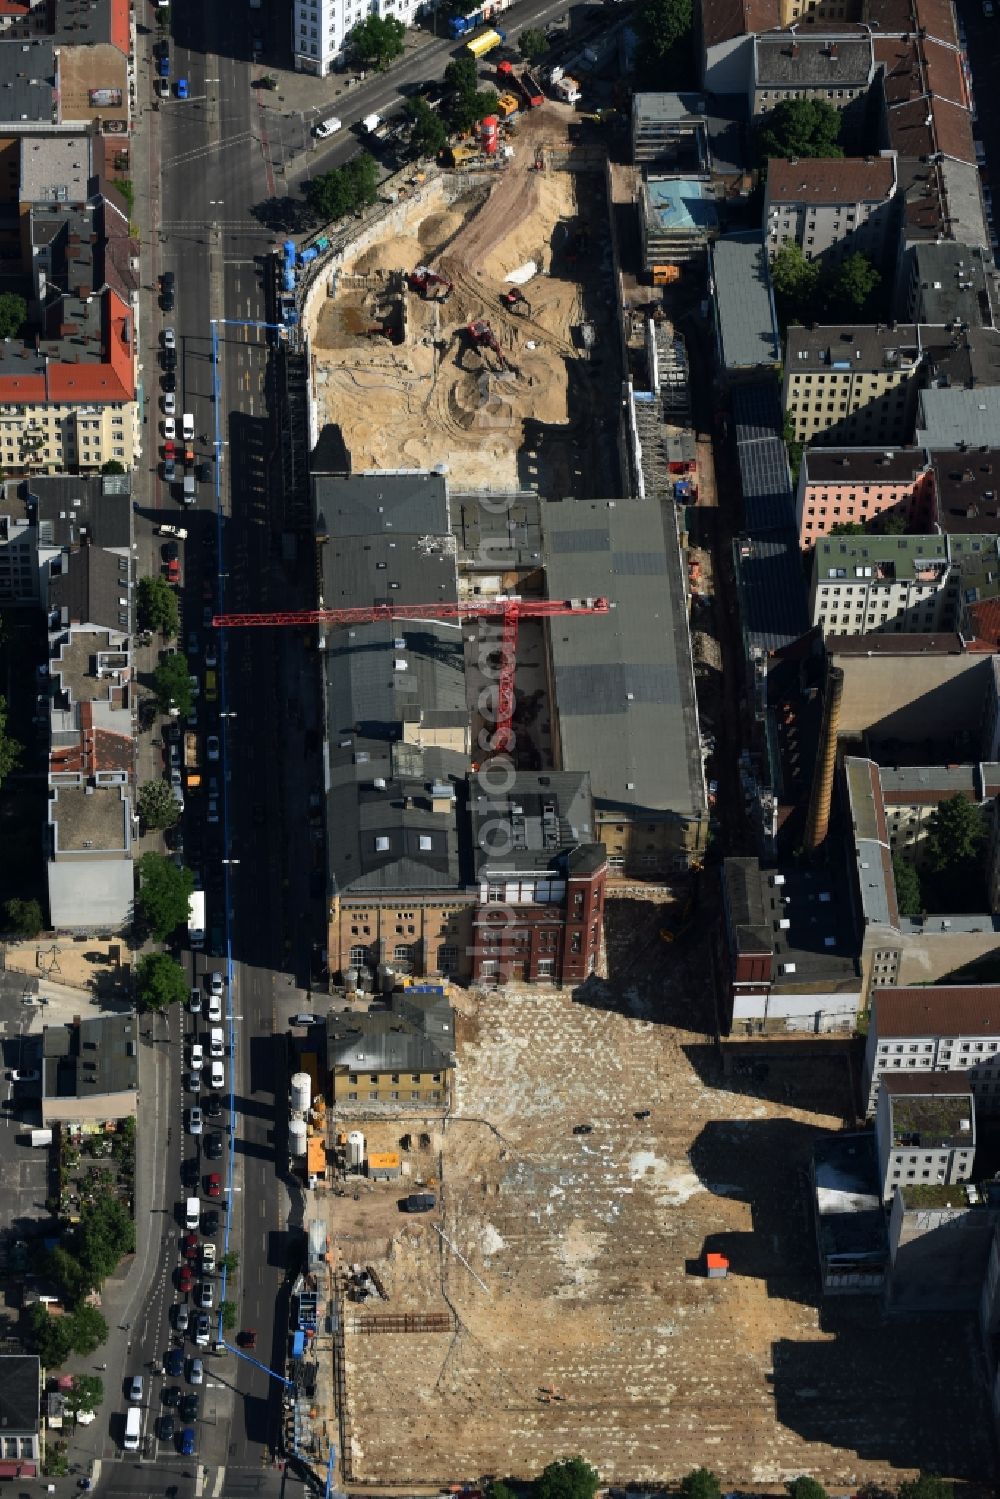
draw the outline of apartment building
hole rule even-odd
[[[896,447],[912,441],[923,353],[919,326],[910,324],[894,326],[788,328],[782,403],[795,439],[804,443],[856,447]]]
[[[928,453],[918,448],[843,448],[811,447],[804,450],[796,494],[796,522],[801,550],[809,550],[837,525],[866,525],[886,514],[904,522],[908,531],[930,531],[936,522],[935,471]]]
[[[985,831],[989,828],[994,800],[1000,790],[1000,764],[982,762],[973,764],[890,767],[878,767],[878,774],[891,853],[905,856],[906,861],[918,867],[924,863],[930,819],[940,802],[961,796],[981,808]]]
[[[894,227],[893,200],[897,188],[896,153],[888,151],[876,157],[831,159],[769,159],[767,171],[763,223],[768,254],[771,259],[785,243],[796,243],[806,258],[830,264],[858,251],[881,267],[892,243]]]
[[[840,36],[804,37],[787,33],[753,37],[752,65],[753,69],[749,100],[751,119],[755,121],[785,100],[805,97],[819,100],[845,112],[859,101],[863,104],[875,76],[874,52],[871,36],[846,33]]]
[[[369,1013],[329,1012],[326,1024],[326,1063],[329,1098],[334,1107],[347,1103],[356,1114],[358,1107],[444,1107],[448,1101],[454,1066],[454,1011],[442,994],[417,993],[412,990],[394,990],[388,1010]]]
[[[864,1089],[869,1117],[876,1111],[884,1078],[902,1076],[912,1082],[914,1075],[958,1074],[967,1079],[979,1114],[1000,1112],[1000,985],[929,985],[873,989],[865,1057]]]
[[[943,240],[915,244],[911,254],[900,261],[900,272],[908,270],[908,276],[901,274],[897,281],[897,305],[900,316],[911,322],[939,325],[967,324],[972,328],[980,327],[991,328],[996,325],[996,283],[988,250],[983,247]]]
[[[888,1070],[882,1075],[876,1106],[875,1127],[883,1201],[890,1201],[898,1187],[950,1185],[970,1179],[975,1151],[975,1109],[972,1088],[965,1072],[935,1072],[916,1075]]]
[[[933,522],[945,534],[991,533],[1000,530],[1000,447],[983,447],[976,449],[936,451],[928,454],[933,478],[934,508]]]
[[[421,8],[424,0],[336,0],[292,0],[292,51],[295,70],[324,78],[345,59],[347,41],[352,29],[372,13],[384,19],[395,18],[410,27]]]
[[[816,545],[810,596],[810,621],[827,633],[842,635],[892,631],[945,632],[957,628],[960,605],[958,578],[951,565],[947,538],[939,536],[862,536],[822,538]]]

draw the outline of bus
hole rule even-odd
[[[468,52],[477,59],[481,57],[506,41],[506,33],[498,29],[489,29],[471,38],[465,45]]]

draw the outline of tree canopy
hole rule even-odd
[[[518,38],[518,49],[520,53],[529,63],[534,62],[543,56],[547,49],[548,45],[544,30],[537,27],[529,27],[522,30]]]
[[[815,312],[815,304],[819,282],[819,266],[814,262],[807,260],[800,246],[794,241],[788,241],[778,249],[771,264],[771,278],[779,320],[784,328],[790,323],[807,321]]]
[[[160,632],[169,639],[177,634],[179,621],[177,596],[163,576],[152,576],[140,578],[137,588],[137,618],[140,629]]]
[[[880,274],[868,257],[858,251],[845,257],[830,279],[826,300],[826,315],[837,321],[847,322],[867,320],[861,315],[867,312],[870,302],[882,279]]]
[[[435,157],[445,144],[447,137],[446,127],[436,111],[428,103],[426,99],[416,97],[407,101],[406,112],[412,123],[411,146],[415,154]]]
[[[445,71],[444,80],[451,92],[445,102],[444,109],[448,122],[454,130],[462,132],[472,130],[484,116],[495,112],[497,105],[497,94],[493,88],[479,90],[476,60],[471,57],[462,57],[450,63]]]
[[[818,1481],[809,1476],[800,1476],[786,1484],[790,1499],[828,1499],[826,1491]]]
[[[378,169],[376,161],[369,153],[362,152],[343,165],[310,180],[306,188],[306,194],[310,207],[325,221],[332,221],[373,203],[377,197]]]
[[[6,780],[13,770],[17,768],[20,763],[24,747],[6,731],[8,708],[6,698],[0,695],[0,786]]]
[[[168,782],[161,778],[157,778],[142,785],[139,789],[137,797],[138,811],[146,829],[164,829],[174,826],[181,816],[181,811]]]
[[[965,796],[959,795],[939,802],[928,820],[928,836],[926,841],[925,856],[927,867],[937,874],[950,873],[960,867],[979,862],[986,836],[978,806]]]
[[[125,466],[115,459],[106,460],[101,469],[101,473],[106,476],[123,475],[126,471]]]
[[[174,707],[182,717],[190,713],[193,697],[186,656],[179,652],[173,652],[165,657],[158,665],[154,673],[154,684],[158,706],[162,712],[167,713]]]
[[[66,1393],[66,1405],[69,1412],[74,1415],[84,1412],[93,1412],[98,1410],[104,1399],[104,1390],[103,1381],[96,1375],[77,1374],[73,1378],[72,1385]]]
[[[534,1484],[534,1499],[594,1499],[600,1481],[598,1473],[581,1456],[554,1461],[546,1466]]]
[[[157,941],[163,941],[187,920],[190,896],[195,886],[195,877],[191,870],[185,867],[178,868],[172,861],[157,853],[150,851],[143,855],[138,864],[140,887],[136,899],[136,906],[151,934]]]
[[[27,319],[27,304],[25,298],[14,292],[0,293],[0,338],[15,338],[21,331]]]
[[[107,1323],[99,1311],[90,1305],[80,1306],[76,1311],[60,1316],[51,1316],[43,1303],[35,1303],[28,1313],[28,1323],[30,1336],[42,1364],[48,1369],[57,1368],[74,1352],[82,1356],[89,1356],[108,1338]]]
[[[721,1499],[721,1489],[719,1481],[714,1473],[702,1466],[686,1474],[680,1485],[680,1492],[684,1499]]]
[[[783,100],[763,118],[758,130],[757,144],[761,158],[778,157],[840,157],[844,154],[839,144],[842,122],[840,111],[825,101],[802,97]]]
[[[636,28],[647,55],[660,64],[668,60],[681,45],[686,44],[691,34],[693,13],[692,0],[640,0],[635,13]]]
[[[154,952],[143,955],[137,966],[137,983],[140,1002],[147,1009],[160,1011],[168,1009],[171,1005],[183,1003],[187,993],[187,978],[182,967],[169,954]]]
[[[406,29],[404,23],[392,16],[381,17],[370,13],[365,19],[353,27],[348,39],[354,55],[363,66],[384,69],[403,53]]]
[[[42,908],[38,900],[14,897],[6,902],[4,908],[4,917],[6,929],[10,932],[26,938],[36,937],[43,928],[44,922]]]
[[[919,876],[913,865],[905,861],[899,855],[894,854],[892,860],[897,903],[900,914],[904,916],[915,916],[920,914],[923,908],[923,901]]]
[[[934,1475],[921,1473],[916,1479],[906,1481],[899,1486],[898,1499],[954,1499],[954,1487],[952,1483]]]

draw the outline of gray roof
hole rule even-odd
[[[805,38],[783,33],[775,36],[759,36],[754,39],[754,85],[757,89],[776,88],[798,89],[860,87],[870,82],[874,74],[874,58],[871,37]]]
[[[40,547],[78,547],[85,539],[93,547],[128,551],[132,543],[131,475],[116,476],[77,476],[73,475],[35,476],[23,482],[22,488],[29,512],[36,520]]]
[[[466,866],[459,845],[458,801],[464,797],[469,717],[465,693],[463,633],[457,623],[400,619],[325,629],[328,784],[327,813],[331,880],[338,892],[454,888],[463,883]],[[450,534],[444,480],[438,477],[372,475],[341,479],[317,475],[314,485],[318,533],[330,537],[320,548],[323,599],[327,607],[363,607],[378,603],[455,602],[458,597],[454,537]],[[447,732],[464,750],[422,743],[421,725]],[[433,811],[431,788],[441,782],[449,789],[448,810]]]
[[[21,138],[19,197],[21,204],[81,204],[90,196],[92,167],[92,142],[86,135],[27,135]]]
[[[327,1017],[326,1039],[328,1067],[332,1070],[371,1072],[438,1072],[450,1069],[453,1064],[453,1013],[450,1030],[436,1037],[394,1006],[393,1010],[354,1014],[347,1012],[330,1012]]]
[[[574,618],[551,623],[550,642],[554,673],[553,705],[558,715],[562,765],[569,770],[590,770],[595,805],[600,809],[621,808],[699,818],[705,814],[705,798],[688,623],[673,512],[637,501],[568,501],[545,501],[541,508],[548,595],[552,598],[607,596],[612,606],[610,615]]]
[[[538,494],[528,491],[514,494],[508,493],[502,495],[449,493],[449,505],[452,529],[457,542],[459,563],[464,568],[485,571],[513,568],[530,570],[541,566],[541,542]]]
[[[993,447],[1000,431],[1000,388],[986,386],[973,389],[931,388],[919,392],[916,441],[931,448]]]
[[[97,546],[86,545],[68,553],[61,572],[49,580],[49,608],[58,610],[67,623],[98,626],[127,635],[130,631],[131,605],[131,560]]]
[[[762,233],[757,230],[721,236],[711,248],[716,314],[722,362],[726,370],[742,370],[779,365],[781,358],[780,340],[770,284],[767,257]]]
[[[479,877],[506,872],[522,873],[556,871],[565,876],[568,866],[578,868],[582,858],[605,862],[604,847],[593,840],[593,812],[589,775],[584,772],[519,772],[507,790],[488,790],[474,777],[470,797],[475,865]]]
[[[29,39],[0,45],[0,125],[9,124],[23,131],[27,123],[52,125],[57,107],[55,48],[52,39]]]
[[[934,475],[937,521],[944,533],[980,533],[997,530],[1000,523],[1000,447],[993,447],[984,452],[979,449],[963,453],[948,449],[930,454]]]
[[[633,95],[632,109],[633,124],[640,126],[655,124],[704,120],[706,113],[706,98],[702,93],[640,92]]]
[[[800,639],[809,629],[806,592],[797,533],[793,529],[783,532],[777,528],[765,534],[738,538],[734,545],[735,567],[743,630],[749,647],[771,653],[782,649]]]
[[[134,1013],[122,1016],[104,1016],[87,1019],[63,1026],[45,1026],[43,1030],[43,1098],[76,1098],[85,1101],[105,1095],[138,1090],[138,1019]]]
[[[727,907],[740,951],[771,953],[774,963],[772,986],[776,989],[815,989],[820,985],[826,992],[855,993],[860,991],[860,973],[856,958],[857,944],[850,918],[850,903],[838,872],[785,868],[779,871],[762,869],[756,857],[726,858],[723,869]],[[786,976],[780,970],[786,963],[794,969]]]
[[[984,220],[981,181],[977,166],[972,162],[944,156],[939,164],[944,191],[948,218],[947,231],[957,242],[973,246],[986,246],[989,241],[989,230]]]
[[[899,919],[888,834],[878,777],[878,768],[869,761],[849,756],[843,764],[854,840],[853,850],[858,890],[864,922],[898,929]]]
[[[788,376],[819,371],[866,372],[886,368],[888,361],[897,360],[901,369],[918,362],[921,350],[918,326],[913,324],[825,326],[808,327],[797,325],[788,327],[786,372]]]
[[[946,324],[958,319],[973,325],[992,326],[995,322],[991,297],[996,293],[993,272],[987,273],[983,250],[950,241],[917,244],[914,248],[914,277],[919,289],[919,302],[916,309],[922,321],[935,324]]]
[[[795,508],[786,448],[782,436],[782,418],[778,382],[772,375],[739,383],[732,392],[732,408],[738,459],[745,529],[751,537],[762,539],[767,533],[778,533],[783,539],[795,526]],[[804,606],[804,584],[799,590]]]
[[[40,1360],[36,1355],[0,1355],[0,1426],[5,1436],[36,1434],[39,1428],[41,1383],[40,1378]]]
[[[858,484],[869,483],[888,484],[913,482],[928,466],[929,456],[922,448],[837,448],[808,446],[803,452],[802,471],[808,483]]]

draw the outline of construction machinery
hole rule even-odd
[[[481,318],[467,324],[466,332],[474,347],[479,350],[489,349],[496,357],[502,370],[509,370],[513,371],[514,367],[507,358],[502,349],[496,336],[489,323]]]
[[[364,607],[269,613],[224,614],[213,617],[213,628],[280,627],[311,625],[346,627],[378,622],[499,618],[503,624],[498,649],[499,661],[496,704],[496,722],[485,747],[488,754],[512,752],[514,743],[512,725],[515,703],[515,676],[518,629],[520,618],[546,618],[587,615],[605,615],[611,610],[606,597],[573,598],[562,600],[528,600],[512,595],[450,603],[423,604],[385,603]]]
[[[527,316],[531,316],[531,306],[524,294],[518,287],[513,287],[500,294],[501,303],[509,312]]]
[[[497,103],[497,109],[502,118],[509,121],[518,114],[520,107],[520,102],[517,96],[510,92],[504,92],[499,95]]]
[[[410,272],[407,280],[411,289],[418,292],[424,300],[447,301],[454,289],[454,283],[424,265],[419,265]],[[436,291],[440,288],[440,294],[430,295],[432,291]]]

